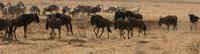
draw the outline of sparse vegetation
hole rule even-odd
[[[196,42],[198,43],[192,43],[187,46],[187,49],[190,54],[199,54],[199,52],[200,48],[199,50],[200,42]]]

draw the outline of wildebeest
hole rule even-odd
[[[173,32],[175,29],[179,29],[177,27],[177,18],[178,20],[177,16],[173,15],[169,15],[165,17],[160,17],[159,23],[159,27],[160,26],[163,24],[167,25],[167,31],[168,29],[167,34],[169,31],[170,24],[171,25],[173,25]]]
[[[50,6],[43,8],[43,13],[42,11],[43,15],[46,15],[46,12],[50,12],[52,15],[53,10],[54,11],[58,12],[59,11],[59,7],[56,5],[50,5]]]
[[[120,39],[122,35],[125,40],[125,37],[123,35],[123,31],[125,28],[128,32],[128,39],[130,39],[129,34],[130,32],[133,33],[131,32],[132,28],[130,22],[122,18],[120,18],[116,20],[114,27],[114,29],[119,29],[120,33]]]
[[[190,19],[190,24],[189,25],[192,32],[192,29],[195,29],[196,27],[197,22],[198,24],[199,17],[194,15],[195,14],[188,14],[188,15]]]
[[[120,18],[126,19],[124,18],[128,17],[134,17],[138,19],[142,19],[144,17],[142,15],[138,13],[134,13],[130,11],[128,11],[122,12],[119,11],[115,12],[115,16],[114,14],[115,18],[114,20],[116,20]]]
[[[62,14],[66,14],[64,13],[71,11],[69,10],[71,9],[66,6],[64,6],[62,10]]]
[[[9,39],[10,37],[9,26],[11,25],[11,21],[8,19],[4,19],[0,18],[0,31],[3,30],[5,30],[5,35],[2,41],[3,42],[6,38],[6,36],[7,34]]]
[[[111,33],[112,32],[110,28],[111,22],[107,19],[104,18],[100,15],[92,15],[90,20],[91,24],[90,22],[91,25],[96,25],[94,29],[93,30],[94,34],[95,32],[96,38],[100,38],[104,31],[104,28],[107,27],[108,33],[108,37],[106,38],[109,38],[109,31]],[[98,37],[98,33],[100,28],[102,28],[102,32]],[[95,30],[97,27],[97,33]]]
[[[54,28],[57,28],[58,29],[59,37],[60,38],[61,37],[60,32],[61,34],[61,25],[62,21],[58,18],[54,17],[56,16],[50,15],[45,15],[47,16],[46,25],[46,30],[48,30],[48,28],[51,28],[50,33],[51,38],[50,38],[52,41],[53,35],[52,37],[53,33],[55,34]]]
[[[26,34],[27,30],[27,26],[34,21],[36,21],[37,24],[39,22],[39,18],[37,14],[36,13],[34,14],[24,14],[19,16],[14,19],[12,19],[12,25],[10,27],[10,31],[13,31],[14,33],[15,38],[17,39],[15,33],[15,32],[17,28],[17,27],[24,26],[24,38],[28,37],[27,36]],[[13,29],[14,26],[14,31]]]
[[[40,15],[40,9],[36,6],[31,6],[29,10],[29,11],[31,14],[36,13],[39,15]]]
[[[65,25],[67,28],[67,35],[69,31],[70,30],[73,36],[73,29],[71,21],[72,21],[71,17],[68,15],[63,14],[59,13],[54,13],[54,15],[55,17],[60,19],[62,22],[61,26],[62,25]],[[68,28],[68,26],[69,26],[69,27]]]
[[[140,33],[142,33],[143,30],[145,36],[146,36],[146,32],[145,32],[147,29],[145,25],[143,20],[142,19],[138,19],[134,17],[128,17],[127,19],[130,23],[133,28],[136,27],[140,28],[138,30],[138,35],[139,37]],[[132,32],[131,35],[132,36],[133,36]]]

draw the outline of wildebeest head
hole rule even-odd
[[[162,22],[164,18],[160,17],[159,22],[159,26],[163,25],[162,24]]]
[[[48,30],[49,26],[49,24],[52,22],[50,22],[52,17],[54,16],[52,15],[46,15],[47,19],[46,20],[46,24],[45,22],[46,26],[46,30]]]

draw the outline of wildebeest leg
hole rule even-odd
[[[58,39],[62,38],[61,37],[60,33],[61,35],[60,27],[58,30],[59,34],[59,38]]]
[[[198,22],[195,22],[194,25],[194,29],[198,28],[196,27],[198,26],[196,26]]]
[[[68,35],[69,29],[69,28],[67,24],[65,25],[67,29],[67,34],[65,35]]]
[[[73,36],[73,28],[71,22],[68,24],[70,26],[70,30]]]
[[[97,31],[96,38],[98,38],[99,27],[98,29],[97,27]]]
[[[138,38],[139,36],[142,31],[142,29],[140,27],[138,30]]]
[[[102,35],[104,31],[104,28],[102,28],[102,32],[99,37],[99,39]]]
[[[16,41],[17,40],[16,33],[15,32],[17,28],[17,26],[14,26],[14,30],[13,30]],[[11,30],[10,32],[12,32]]]
[[[8,35],[8,29],[6,29],[4,39],[3,37],[2,43],[6,38],[7,33]],[[7,37],[10,39],[10,36]]]
[[[167,30],[167,34],[169,31],[169,24],[167,27],[168,32]]]
[[[98,34],[96,33],[95,30],[97,28],[96,26],[93,30],[93,31],[95,34],[96,35]]]
[[[128,35],[128,39],[130,39],[129,35],[130,31],[131,30],[127,29]]]
[[[146,38],[146,33],[144,29],[143,30],[145,36]]]
[[[131,37],[133,37],[133,28],[131,31]]]
[[[192,32],[192,25],[191,21],[189,25],[191,30]]]
[[[24,28],[24,38],[27,38],[27,33],[26,35],[27,29],[27,25],[25,25]]]

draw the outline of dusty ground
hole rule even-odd
[[[39,16],[41,22],[36,24],[37,23],[33,23],[28,26],[29,28],[27,35],[28,35],[28,38],[23,38],[23,27],[19,27],[17,30],[17,38],[20,40],[14,40],[10,41],[0,42],[0,54],[190,54],[194,53],[195,54],[199,54],[199,45],[198,45],[200,37],[200,29],[199,22],[197,28],[197,29],[193,31],[190,31],[189,24],[189,19],[188,14],[191,13],[196,14],[194,15],[200,16],[200,6],[200,2],[196,1],[188,1],[176,0],[178,1],[170,0],[166,1],[160,0],[138,0],[140,1],[134,0],[121,1],[119,0],[113,0],[109,1],[105,0],[92,1],[86,0],[83,1],[75,0],[76,1],[70,0],[21,0],[28,8],[33,5],[39,6],[40,9],[53,4],[59,5],[60,9],[64,6],[74,7],[80,4],[86,5],[90,5],[94,6],[98,4],[102,4],[105,6],[124,6],[128,8],[137,7],[137,5],[140,5],[141,7],[140,13],[144,16],[143,20],[144,20],[148,30],[146,31],[147,33],[147,37],[144,37],[144,35],[139,35],[141,36],[137,37],[137,27],[134,31],[134,37],[131,37],[131,39],[120,39],[119,32],[118,30],[114,30],[114,29],[115,28],[111,27],[112,32],[110,35],[110,39],[106,39],[107,37],[107,32],[105,32],[101,38],[95,38],[95,34],[92,31],[94,27],[94,26],[90,25],[88,20],[90,19],[73,18],[73,27],[74,35],[68,34],[70,35],[66,35],[66,29],[64,25],[62,28],[62,38],[59,40],[56,38],[52,41],[48,39],[49,37],[48,32],[49,34],[49,30],[45,30],[45,21],[46,17],[41,15]],[[167,16],[168,15],[174,15],[178,16],[178,30],[174,31],[170,30],[170,32],[166,33],[167,31],[165,26],[158,26],[158,22],[157,22],[160,16],[165,17],[163,16]],[[97,13],[110,20],[111,22],[114,17],[114,13],[105,13],[99,12],[101,13]],[[3,2],[5,5],[8,1],[12,4],[16,4],[20,0],[1,0],[0,2]],[[1,37],[3,37],[3,31],[2,30],[0,38]],[[85,27],[85,29],[81,29],[77,27]],[[125,37],[127,37],[127,34],[125,34]],[[1,18],[3,16],[1,15],[0,15]],[[29,13],[28,10],[27,13]]]

